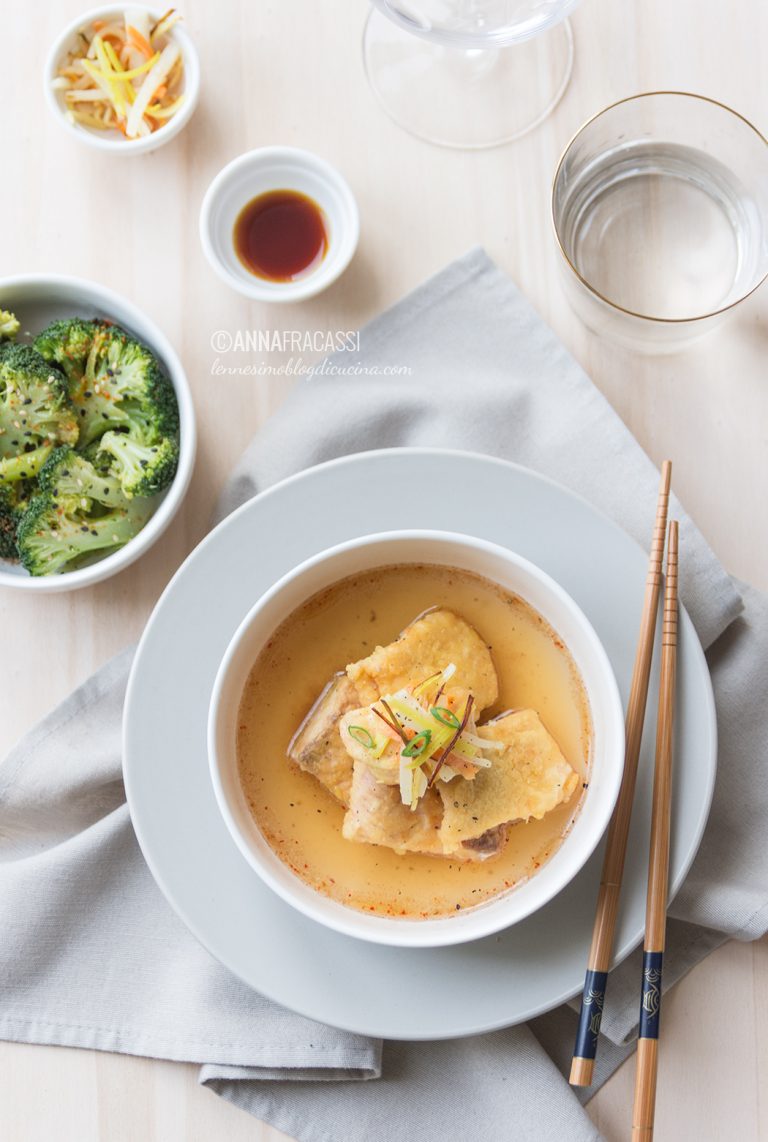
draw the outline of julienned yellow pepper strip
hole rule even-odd
[[[126,102],[120,87],[113,81],[113,74],[109,59],[104,47],[104,43],[99,35],[95,35],[93,41],[98,61],[101,66],[102,77],[108,88],[111,100],[118,116],[124,117],[126,113]]]
[[[89,60],[84,59],[82,62],[85,70],[104,94],[105,99],[111,104],[114,110],[115,104],[111,86],[99,68]]]
[[[124,70],[112,46],[109,42],[105,42],[104,46],[114,71],[113,78],[116,82],[130,81],[136,77],[148,71],[159,58],[160,53],[156,52],[152,57],[139,66],[130,70]]]
[[[152,117],[158,119],[165,119],[169,118],[175,113],[179,106],[183,102],[184,96],[182,92],[172,103],[165,107],[159,104],[154,104],[148,107],[146,113]]]

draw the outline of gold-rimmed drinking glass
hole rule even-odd
[[[758,287],[768,274],[768,141],[747,119],[719,102],[696,94],[669,91],[645,93],[617,102],[590,119],[568,143],[555,172],[552,196],[552,216],[568,294],[579,315],[591,328],[633,347],[652,352],[670,352],[710,331]]]

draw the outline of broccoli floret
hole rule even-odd
[[[68,446],[61,446],[52,452],[39,474],[39,487],[42,492],[48,492],[55,498],[78,499],[82,509],[89,510],[94,502],[105,507],[126,508],[127,500],[118,479],[99,470],[84,456]]]
[[[16,545],[16,532],[22,517],[28,505],[32,487],[31,482],[19,481],[12,484],[0,484],[0,558],[14,561],[18,561],[18,553]]]
[[[0,309],[0,342],[14,339],[19,331],[20,323],[13,313]]]
[[[33,497],[19,524],[16,536],[16,544],[22,564],[34,576],[48,575],[76,569],[96,554],[104,554],[122,547],[138,534],[151,514],[153,505],[147,499],[134,499],[124,508],[116,508],[98,515],[82,510],[80,498],[54,498],[50,491],[42,491]]]
[[[68,321],[55,322],[35,339],[35,348],[48,360],[59,364],[67,376],[70,396],[78,410],[80,426],[80,449],[85,447],[111,429],[122,428],[147,444],[156,443],[164,437],[176,437],[179,426],[178,407],[173,387],[150,350],[118,326],[76,318]]]
[[[103,475],[111,475],[112,456],[100,449],[100,440],[96,440],[82,450],[82,454],[92,465],[96,471]]]
[[[57,364],[66,377],[72,388],[77,388],[83,376],[93,341],[95,327],[94,322],[79,318],[56,320],[34,339],[34,348],[48,361]]]
[[[33,478],[41,471],[53,450],[53,445],[42,445],[37,448],[0,459],[0,485]]]
[[[172,480],[177,469],[179,449],[176,439],[164,438],[153,444],[147,444],[129,434],[109,431],[100,440],[100,449],[112,457],[112,470],[118,478],[126,497],[155,495],[166,487]]]
[[[66,381],[58,369],[47,362],[33,348],[13,343],[5,343],[0,354],[0,457],[15,455],[25,450],[54,442],[76,443],[79,431],[75,412],[67,396]]]

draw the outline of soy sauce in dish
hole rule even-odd
[[[304,276],[318,266],[328,250],[328,237],[323,212],[317,203],[307,195],[291,189],[278,189],[261,194],[249,201],[241,210],[236,220],[233,233],[234,248],[242,264],[257,277],[276,282],[289,282]]]

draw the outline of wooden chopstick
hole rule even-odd
[[[665,941],[670,838],[671,793],[678,615],[678,523],[673,521],[669,524],[657,733],[643,964],[643,972],[632,1133],[632,1142],[650,1142],[653,1136],[656,1093],[659,1023],[662,979],[662,964]]]
[[[655,524],[650,554],[642,615],[625,724],[626,744],[623,777],[615,809],[609,826],[578,1027],[569,1082],[577,1087],[591,1085],[611,956],[635,790],[637,769],[644,720],[659,602],[672,466],[669,460],[662,464]]]

